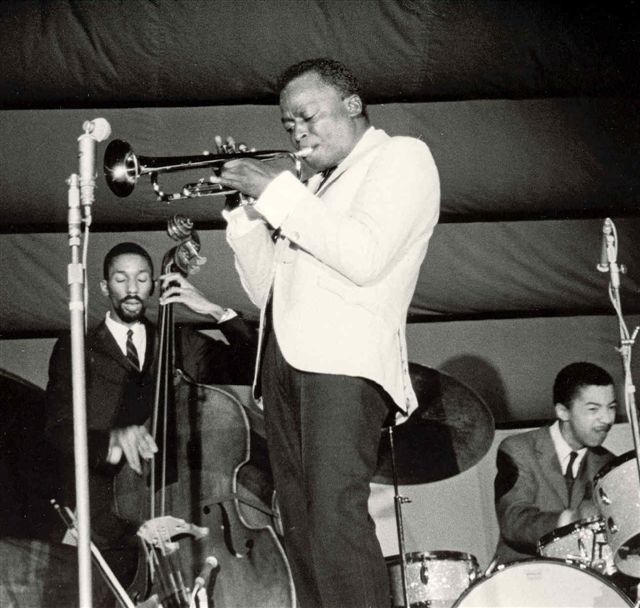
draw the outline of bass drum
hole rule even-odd
[[[494,572],[480,579],[463,593],[452,608],[631,608],[634,604],[621,591],[601,575],[564,561],[552,559],[532,559],[501,566]]]

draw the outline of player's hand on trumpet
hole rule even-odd
[[[216,135],[214,138],[214,142],[216,146],[216,150],[217,154],[233,154],[237,152],[242,152],[249,151],[249,149],[246,145],[242,143],[236,144],[234,137],[228,136],[224,141],[220,135]]]
[[[239,191],[244,195],[255,199],[259,197],[272,180],[282,172],[282,168],[273,166],[258,160],[248,158],[246,159],[234,159],[224,164],[220,171],[217,182],[226,187]]]
[[[243,202],[250,202],[259,197],[270,182],[282,172],[282,167],[272,165],[253,158],[234,158],[225,163],[221,168],[218,175],[210,178],[210,183],[217,183],[223,186],[239,192],[244,198]],[[237,144],[232,137],[227,137],[224,142],[218,134],[214,139],[219,154],[231,154],[239,152],[254,152],[256,148],[249,148],[244,144]]]

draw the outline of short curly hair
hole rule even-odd
[[[553,387],[553,399],[554,404],[560,403],[568,407],[576,396],[578,390],[586,386],[608,386],[614,384],[612,376],[600,366],[587,362],[577,362],[566,366],[557,374]]]
[[[149,265],[152,277],[153,275],[153,263],[150,254],[140,245],[134,242],[123,242],[112,247],[106,255],[103,262],[103,277],[105,280],[109,280],[109,271],[114,259],[120,255],[131,254],[138,255],[146,259]]]
[[[339,91],[344,98],[353,95],[359,96],[362,102],[362,115],[367,118],[367,113],[362,91],[362,87],[359,81],[350,69],[342,63],[336,60],[321,57],[304,60],[290,66],[283,71],[278,80],[278,92],[281,93],[284,88],[294,79],[308,72],[313,72],[319,75],[322,80]]]

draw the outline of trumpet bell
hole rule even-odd
[[[104,160],[104,173],[107,184],[113,193],[122,198],[127,197],[133,190],[140,175],[140,171],[137,159],[130,145],[126,142],[122,140],[113,140],[108,145],[105,151]]]

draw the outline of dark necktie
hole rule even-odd
[[[571,495],[573,486],[575,479],[573,472],[573,466],[576,459],[578,455],[576,451],[571,451],[569,461],[564,475],[568,492],[569,499],[571,499]]]
[[[137,350],[133,342],[132,338],[133,334],[133,330],[129,329],[127,333],[126,349],[127,357],[130,362],[135,368],[138,372],[140,369],[140,364]]]
[[[319,192],[336,168],[336,166],[326,169],[321,172],[322,178],[315,191],[316,195]]]

